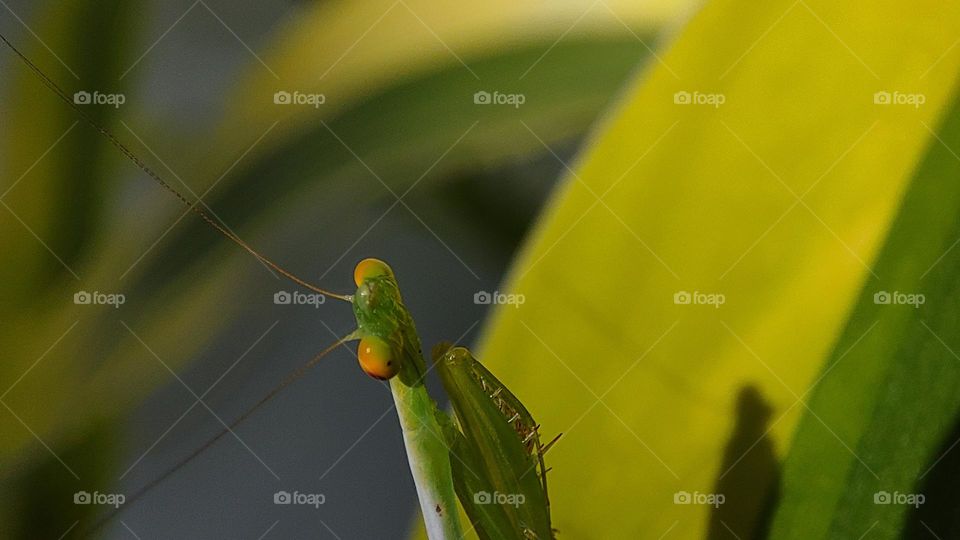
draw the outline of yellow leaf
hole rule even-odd
[[[504,292],[522,294],[527,301],[518,308],[503,306],[496,313],[479,356],[528,406],[541,423],[544,436],[565,432],[548,457],[554,523],[564,537],[643,538],[693,538],[705,533],[711,506],[674,503],[675,493],[712,493],[737,456],[723,455],[738,423],[737,396],[769,415],[755,433],[758,444],[780,457],[804,406],[798,404],[831,347],[863,281],[876,279],[870,269],[913,168],[949,96],[960,54],[949,54],[960,26],[959,7],[923,1],[906,10],[892,1],[865,6],[821,1],[742,2],[723,0],[704,7],[661,61],[637,83],[560,190],[517,261]],[[922,106],[874,103],[875,92],[924,95]],[[690,304],[674,303],[675,293],[692,293]],[[756,505],[741,510],[757,515]]]

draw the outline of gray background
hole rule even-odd
[[[414,520],[416,500],[388,387],[363,375],[349,351],[341,349],[237,428],[238,435],[283,479],[278,483],[237,440],[229,435],[108,524],[106,538],[256,538],[270,531],[265,538],[403,538]],[[489,235],[484,225],[504,217],[479,213],[459,218],[436,210],[443,202],[428,190],[409,200],[419,214],[442,217],[432,224],[476,275],[477,279],[408,213],[396,209],[332,271],[330,281],[350,284],[354,262],[371,254],[389,261],[396,268],[408,306],[416,319],[425,350],[444,338],[472,345],[487,309],[471,302],[476,290],[495,290],[522,235]],[[321,308],[274,306],[265,302],[251,306],[178,377],[199,393],[210,385],[275,321],[280,322],[204,400],[228,423],[270,390],[287,373],[334,340],[320,320],[341,336],[353,328],[352,314],[345,304],[331,302]],[[250,60],[249,53],[206,11],[198,6],[132,72],[131,92],[150,107],[147,115],[199,124],[215,120],[221,109],[220,97]],[[294,268],[323,268],[342,253],[323,249],[323,238],[334,233],[357,236],[385,210],[385,204],[359,208],[334,232],[321,220],[301,219],[270,232],[276,243],[259,248]],[[195,400],[178,381],[169,382],[129,416],[116,469],[121,472],[134,463]],[[130,494],[213,436],[221,426],[208,411],[198,405],[150,450],[116,489]],[[509,218],[528,225],[562,167],[550,156],[538,156],[527,162],[518,162],[480,173],[474,182],[523,181],[522,191],[503,194],[513,198]],[[294,3],[241,0],[209,0],[206,4],[256,51]],[[145,49],[191,6],[192,1],[146,2],[138,41]],[[272,494],[279,489],[324,493],[327,502],[319,508],[273,505]],[[43,2],[12,0],[7,5],[28,23],[42,11]],[[0,29],[16,43],[33,39],[14,19],[3,16]],[[270,298],[278,285],[267,273],[244,297]],[[128,182],[141,184],[143,197],[170,197],[133,170]],[[431,392],[441,399],[438,382],[430,377]],[[7,54],[0,61],[3,70],[14,69]],[[577,143],[571,142],[563,152],[568,158]]]

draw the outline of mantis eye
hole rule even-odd
[[[366,279],[383,275],[392,275],[392,271],[386,263],[378,259],[372,258],[367,258],[358,263],[354,272],[354,279],[358,288]]]
[[[388,343],[381,339],[373,336],[369,336],[361,338],[358,348],[358,357],[361,367],[365,373],[374,378],[381,380],[386,380],[391,378],[399,372],[400,365],[398,359],[394,358],[393,353]]]

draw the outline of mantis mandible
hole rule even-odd
[[[355,268],[354,279],[357,288],[354,294],[338,294],[310,284],[269,259],[226,228],[196,202],[184,196],[81,108],[53,81],[1,34],[0,38],[43,84],[47,87],[147,175],[172,194],[213,229],[297,285],[332,298],[351,303],[358,328],[329,347],[294,372],[215,437],[127,499],[127,506],[185,465],[311,368],[326,354],[347,341],[359,340],[357,355],[362,371],[374,378],[388,381],[396,406],[410,466],[418,494],[426,531],[431,540],[461,539],[467,532],[460,523],[458,500],[481,539],[553,539],[543,455],[554,441],[542,446],[539,436],[539,426],[518,398],[464,348],[442,344],[434,349],[432,366],[437,368],[455,414],[453,418],[440,409],[425,389],[424,380],[429,369],[425,361],[414,322],[401,297],[399,285],[392,269],[382,261],[370,258],[362,260]],[[122,510],[118,508],[86,532],[91,533]]]

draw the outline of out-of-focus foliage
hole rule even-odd
[[[856,308],[820,375],[822,381],[809,398],[810,414],[804,416],[783,470],[784,496],[772,530],[777,538],[857,537],[869,530],[878,537],[899,537],[911,512],[915,514],[906,537],[957,537],[956,487],[946,480],[957,457],[949,455],[957,439],[955,423],[960,405],[960,340],[957,304],[960,255],[954,248],[960,233],[960,161],[952,149],[960,147],[960,111],[955,100],[915,173],[874,269],[879,279],[868,281],[856,300]]]
[[[16,66],[18,76],[9,77],[0,133],[0,153],[3,157],[0,232],[4,264],[0,265],[0,387],[0,400],[4,405],[0,421],[0,537],[58,537],[71,522],[91,512],[92,508],[74,505],[70,495],[78,486],[70,485],[67,471],[41,447],[28,448],[28,442],[64,440],[59,451],[77,466],[84,465],[89,485],[100,483],[110,471],[107,450],[113,434],[109,424],[95,424],[75,402],[87,368],[78,356],[69,354],[67,335],[76,330],[76,317],[63,306],[72,305],[72,292],[82,288],[82,269],[90,266],[93,248],[105,227],[104,212],[117,185],[110,174],[115,152],[103,139],[87,135],[75,114]],[[135,5],[129,2],[98,2],[85,0],[61,5],[38,29],[48,37],[47,46],[62,52],[61,61],[72,69],[65,70],[52,58],[57,72],[79,83],[77,90],[97,88],[124,91],[114,74],[126,61],[134,30]],[[90,112],[97,121],[107,123],[117,114],[115,108],[97,108]],[[83,442],[65,435],[86,434]],[[43,380],[42,390],[31,384]]]
[[[219,190],[205,199],[230,224],[241,231],[245,224],[263,218],[269,204],[304,191],[324,194],[323,200],[310,202],[315,213],[333,212],[345,201],[362,201],[389,196],[375,179],[363,186],[343,184],[362,164],[319,123],[323,120],[374,170],[392,171],[384,179],[397,190],[413,183],[423,171],[476,122],[477,128],[441,166],[446,170],[472,163],[491,163],[505,155],[541,148],[514,118],[507,127],[503,107],[477,112],[472,93],[485,88],[450,53],[422,55],[425,39],[445,49],[429,30],[420,27],[414,14],[400,10],[378,22],[396,36],[389,50],[407,53],[389,60],[393,77],[362,76],[381,64],[382,56],[360,52],[337,59],[351,43],[323,46],[303,42],[301,34],[316,35],[329,25],[355,28],[377,20],[363,17],[373,3],[344,3],[342,13],[332,8],[341,3],[326,3],[291,18],[298,22],[278,34],[279,57],[316,70],[338,64],[360,71],[349,92],[325,91],[340,117],[324,109],[288,119],[274,118],[299,136],[276,138],[286,143],[263,144],[218,182]],[[531,103],[518,114],[529,123],[544,122],[552,128],[541,137],[554,143],[581,133],[644,55],[634,32],[649,32],[659,20],[634,9],[585,24],[516,86],[527,92]],[[57,153],[57,160],[41,160],[13,193],[30,202],[21,211],[41,238],[59,238],[55,223],[73,234],[81,222],[95,231],[75,241],[86,250],[66,262],[80,278],[80,287],[115,281],[170,224],[171,220],[184,211],[170,196],[170,205],[148,203],[109,218],[119,220],[102,225],[102,198],[83,216],[63,216],[35,203],[45,192],[52,204],[75,205],[60,199],[61,170],[82,170],[85,182],[102,174],[80,165],[105,151],[128,173],[132,167],[80,122],[63,140],[95,145],[97,152]],[[236,284],[221,279],[249,261],[244,253],[226,262],[222,253],[238,251],[195,222],[169,233],[177,238],[153,249],[126,277],[125,290],[150,295],[143,300],[155,304],[150,320],[136,323],[147,343],[200,342],[206,337],[189,331],[198,320],[209,321],[212,313],[223,315],[224,305],[211,300],[235,291]],[[12,298],[4,331],[19,338],[3,341],[13,347],[3,368],[15,380],[72,323],[74,307],[63,309],[78,281],[8,213],[2,228],[18,265],[9,265],[2,290]],[[120,403],[141,395],[144,385],[130,386],[132,366],[122,365],[136,345],[132,337],[91,324],[90,333],[80,331],[105,358],[74,358],[77,369],[68,385],[56,369],[40,371],[22,382],[41,394],[56,392],[67,415],[24,397],[22,405],[39,433],[83,425],[83,417],[115,412],[117,403],[88,403],[79,411],[75,400],[89,391],[82,380],[103,384]],[[512,9],[505,3],[470,10],[472,33],[464,34],[442,23],[462,25],[466,17],[428,2],[406,2],[412,8],[427,14],[447,13],[447,17],[429,23],[450,47],[460,47],[459,38],[486,44],[462,52],[493,85],[520,75],[543,53],[546,36],[541,33],[499,42],[495,36],[530,20],[530,7]],[[17,64],[12,66],[18,82],[13,90],[17,100],[34,99],[41,102],[15,108],[23,115],[10,124],[36,125],[37,135],[8,129],[8,154],[22,160],[8,166],[11,171],[24,171],[78,118]],[[260,116],[245,117],[232,110],[223,132],[231,136],[246,135],[238,145],[205,141],[204,146],[224,150],[198,152],[197,162],[234,160],[262,134]],[[594,77],[566,77],[561,88],[552,86],[572,63],[595,57],[597,53],[611,53],[613,60],[598,63]],[[245,82],[243,86],[269,85],[270,92],[241,102],[250,109],[286,110],[273,105],[272,92],[297,85],[268,75],[269,83]],[[13,456],[31,437],[13,422],[2,442],[3,456]],[[163,273],[169,285],[160,291],[139,291],[135,279],[152,270]],[[85,20],[59,8],[50,14],[51,32],[60,36],[55,25],[86,24]],[[539,17],[558,26],[563,20],[543,7]],[[172,136],[169,144],[196,148],[195,141],[177,143]],[[211,256],[198,249],[220,243]],[[367,105],[376,99],[390,102],[390,107]],[[112,42],[101,34],[95,40],[101,47]],[[263,201],[258,190],[269,191],[274,199]],[[342,74],[329,80],[344,84],[349,77]],[[444,178],[437,170],[422,182]],[[112,203],[117,191],[99,194]],[[371,116],[386,108],[393,116]],[[70,94],[75,86],[68,80],[63,85]],[[203,178],[213,185],[218,174]],[[49,298],[36,298],[39,289]],[[60,163],[72,158],[82,163]]]
[[[805,407],[802,402],[845,325],[849,330],[833,359],[872,321],[852,307],[877,288],[909,288],[937,252],[950,246],[957,216],[951,191],[940,201],[928,183],[903,207],[910,223],[938,215],[929,225],[909,225],[890,240],[889,261],[870,271],[924,150],[936,141],[933,132],[949,104],[960,56],[946,53],[957,37],[960,9],[924,1],[905,11],[892,1],[864,6],[819,1],[746,3],[730,0],[709,3],[617,108],[553,202],[514,267],[507,292],[526,295],[526,304],[499,308],[479,356],[538,416],[544,433],[565,432],[548,457],[555,527],[568,537],[649,538],[736,534],[748,539],[764,526],[778,491],[778,466]],[[928,400],[944,416],[915,429],[921,442],[909,458],[908,478],[930,454],[930,444],[946,434],[958,400],[951,377],[925,397],[925,385],[956,359],[944,346],[921,335],[920,314],[911,317],[910,338],[898,343],[907,315],[895,311],[870,346],[841,362],[844,372],[817,396],[827,427],[808,417],[796,444],[811,447],[789,468],[782,501],[806,501],[804,507],[783,510],[783,528],[805,538],[820,538],[828,522],[841,519],[853,504],[864,512],[855,521],[869,526],[877,512],[866,492],[875,485],[842,446],[869,449],[868,461],[898,468],[897,449],[910,442],[881,441],[908,419],[902,400]],[[922,107],[875,104],[874,92],[924,94]],[[675,292],[725,295],[721,306],[674,303]],[[677,91],[725,97],[721,106],[675,103]],[[953,182],[953,162],[923,169],[926,182]],[[679,504],[698,494],[723,493],[726,499],[718,510],[704,504]],[[949,336],[950,307],[931,313],[934,331]],[[944,276],[937,301],[950,305],[950,279]],[[912,248],[907,237],[929,231],[936,237]],[[854,482],[838,507],[834,502],[849,485],[841,477],[849,470]],[[855,538],[861,533],[838,526],[832,531]],[[931,159],[950,161],[949,153],[937,151]],[[867,440],[853,438],[874,428]]]
[[[79,2],[46,10],[31,27],[51,47],[49,51],[27,32],[7,34],[69,94],[80,90],[127,93],[127,104],[119,111],[106,107],[89,109],[179,189],[200,195],[230,227],[250,239],[256,226],[313,214],[332,223],[328,241],[350,246],[354,234],[338,237],[335,225],[356,209],[392,201],[390,193],[364,168],[368,165],[397,193],[418,182],[418,190],[449,180],[453,171],[482,170],[502,161],[546,152],[523,124],[549,128],[538,136],[553,146],[581,137],[633,71],[643,64],[663,24],[688,2],[668,1],[641,5],[612,1],[577,18],[589,5],[550,6],[496,2],[467,7],[433,0],[397,2],[326,2],[300,7],[277,29],[270,47],[251,63],[228,97],[222,121],[214,126],[182,125],[148,116],[128,86],[139,71],[124,72],[155,37],[132,38],[139,29],[131,18],[143,4]],[[0,454],[3,498],[16,498],[26,470],[39,475],[52,459],[36,438],[58,449],[77,447],[97,428],[131,410],[158,383],[169,380],[170,374],[150,358],[145,343],[177,371],[239,310],[245,280],[265,277],[259,264],[190,217],[177,221],[184,210],[173,197],[157,188],[11,57],[8,61],[2,146],[6,190],[22,175],[4,199],[0,229],[6,259],[0,283],[4,388],[17,384],[2,400],[17,414],[0,414]],[[119,316],[114,309],[72,305],[76,291],[121,291],[138,305]],[[272,95],[279,90],[325,93],[326,103],[320,108],[277,107]],[[524,107],[481,107],[473,102],[477,91],[526,94]],[[64,495],[80,488],[63,484]]]
[[[710,2],[663,51],[658,44],[691,7],[686,1],[459,4],[434,0],[322,2],[297,8],[224,99],[223,119],[213,125],[188,127],[148,115],[132,94],[121,114],[108,108],[90,109],[135,148],[178,187],[182,184],[161,157],[179,156],[176,168],[225,222],[255,244],[269,243],[271,226],[309,216],[331,223],[325,242],[348,250],[356,235],[337,235],[359,207],[392,204],[394,195],[453,183],[454,177],[532,155],[565,156],[557,149],[598,127],[518,258],[505,292],[524,294],[525,304],[498,309],[478,357],[519,396],[549,434],[565,432],[548,457],[554,523],[564,537],[642,538],[753,535],[772,525],[785,536],[855,535],[880,520],[873,535],[939,525],[940,502],[918,511],[872,503],[874,492],[950,491],[922,473],[951,446],[957,404],[953,292],[957,211],[956,190],[937,185],[953,180],[958,136],[949,114],[960,59],[954,47],[960,8],[940,3],[848,5],[819,1]],[[84,485],[100,481],[96,461],[111,445],[111,423],[170,375],[147,356],[140,338],[179,371],[240,308],[245,283],[265,277],[260,265],[189,216],[171,228],[184,209],[142,176],[19,65],[9,62],[0,147],[4,160],[0,235],[7,264],[0,267],[0,377],[6,411],[0,410],[0,520],[41,536],[67,528],[34,519],[38,508],[73,521],[77,508],[50,509],[79,487],[58,483],[56,496],[45,491],[52,460],[37,438],[91,472]],[[84,89],[124,91],[116,75],[132,62],[135,3],[85,1],[55,6],[32,26],[66,67],[28,36],[23,48],[70,93]],[[80,311],[69,299],[78,290],[121,290],[138,303],[120,322],[112,308]],[[874,292],[915,290],[928,295],[923,307],[875,306]],[[275,106],[277,91],[321,92],[327,100],[320,108]],[[524,94],[521,108],[475,105],[477,91]],[[724,505],[676,504],[697,493],[723,493]],[[924,97],[919,107],[881,103],[884,93]],[[693,293],[694,304],[675,304],[674,293]],[[325,280],[338,291],[349,283],[346,275]]]

